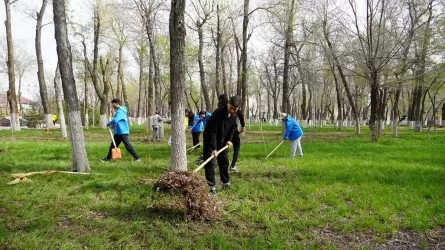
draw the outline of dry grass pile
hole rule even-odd
[[[186,218],[188,221],[195,220],[208,220],[215,219],[219,214],[219,209],[215,201],[205,188],[206,186],[206,180],[200,176],[190,172],[170,172],[162,177],[154,184],[154,190],[160,192],[168,194],[180,194],[185,198],[186,214]]]

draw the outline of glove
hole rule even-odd
[[[289,138],[290,137],[287,136],[283,137],[283,140],[289,140]]]
[[[229,141],[225,144],[229,147],[227,148],[231,148],[233,144],[231,143],[233,142]]]
[[[217,154],[217,150],[213,150],[215,151],[212,151],[212,155],[215,157],[217,157],[218,153]]]

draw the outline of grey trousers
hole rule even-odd
[[[291,157],[295,157],[296,152],[298,151],[298,155],[300,156],[304,156],[303,155],[301,144],[301,135],[300,137],[292,141],[291,142]]]

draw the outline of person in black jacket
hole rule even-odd
[[[233,154],[232,161],[230,165],[229,171],[235,173],[239,172],[239,171],[235,166],[238,159],[239,154],[240,150],[240,133],[243,133],[245,130],[245,124],[244,115],[243,113],[239,108],[236,113],[236,123],[237,127],[236,127],[232,140],[234,153]],[[227,105],[228,99],[226,94],[221,94],[218,98],[218,107],[223,107],[223,106]]]
[[[230,147],[233,145],[231,141],[236,128],[236,112],[241,103],[241,99],[237,96],[232,96],[226,106],[222,106],[215,110],[209,119],[203,134],[203,155],[205,160],[214,154],[217,158],[217,162],[219,167],[220,177],[223,184],[223,189],[226,189],[230,188],[229,168],[229,161],[227,151],[227,149],[217,155],[217,151],[227,145]],[[216,194],[215,181],[215,167],[213,161],[211,161],[205,165],[205,174],[207,182],[210,187],[210,193],[214,195]]]

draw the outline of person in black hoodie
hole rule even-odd
[[[243,113],[239,108],[236,113],[236,127],[232,140],[234,153],[233,154],[232,161],[230,165],[229,171],[235,173],[239,172],[239,171],[235,166],[238,159],[239,154],[240,150],[240,134],[244,132],[245,130],[245,124],[244,115]],[[218,98],[219,102],[218,103],[218,107],[222,107],[227,105],[228,99],[226,94],[221,94]]]
[[[204,159],[206,159],[213,155],[217,156],[217,162],[219,167],[220,177],[223,184],[223,189],[227,189],[230,188],[229,168],[229,162],[227,149],[217,155],[216,152],[228,144],[229,147],[233,146],[231,141],[236,128],[236,112],[241,103],[241,99],[237,96],[232,96],[226,106],[222,106],[215,110],[209,119],[203,134],[203,153]],[[210,187],[210,193],[216,196],[215,179],[215,173],[213,161],[211,161],[205,165],[205,174],[207,182]]]

